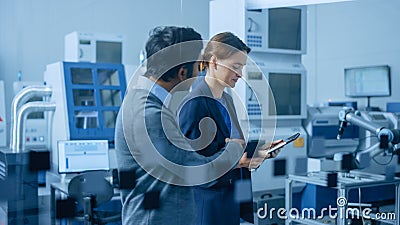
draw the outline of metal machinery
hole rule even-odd
[[[260,8],[255,4],[248,4],[249,1],[241,0],[216,0],[210,2],[210,36],[226,31],[230,31],[246,42],[251,49],[246,67],[243,74],[243,79],[239,80],[232,92],[241,125],[249,140],[259,140],[268,142],[274,139],[285,139],[297,131],[302,135],[294,143],[285,147],[276,159],[268,160],[252,173],[253,200],[257,206],[262,206],[267,202],[269,206],[278,208],[284,204],[284,186],[286,175],[307,171],[306,151],[307,147],[307,135],[301,124],[301,120],[306,118],[306,71],[301,61],[301,55],[306,53],[306,7],[275,8],[269,9]],[[273,220],[262,218],[256,216],[255,224],[283,224],[284,220]],[[298,193],[305,186],[301,184],[296,186]]]
[[[5,147],[7,143],[6,121],[6,115],[5,108],[6,110],[5,103],[5,96],[4,81],[0,81],[0,147]]]
[[[91,63],[79,62],[58,62],[47,66],[44,77],[45,82],[52,87],[54,91],[52,97],[56,101],[57,107],[54,117],[56,123],[53,124],[52,143],[52,161],[53,165],[58,165],[57,160],[57,141],[74,140],[108,140],[111,150],[114,145],[114,132],[116,117],[124,96],[126,88],[126,81],[124,67],[122,64]],[[116,161],[114,151],[110,151],[110,160],[111,168],[116,168]]]
[[[337,139],[337,132],[339,124],[339,119],[337,115],[341,111],[343,107],[337,106],[326,106],[322,107],[308,107],[308,115],[306,120],[304,120],[303,124],[308,134],[308,150],[307,154],[309,158],[309,171],[323,171],[340,170],[341,165],[339,161],[335,161],[335,156],[351,153],[357,149],[359,142],[359,127],[349,124],[340,140]]]
[[[0,218],[1,224],[39,224],[38,213],[39,213],[38,204],[38,175],[37,170],[46,165],[40,165],[34,161],[33,155],[41,155],[38,149],[34,154],[29,148],[24,141],[26,137],[25,128],[28,116],[33,113],[40,112],[55,111],[55,103],[44,101],[26,102],[33,98],[50,96],[52,91],[48,86],[32,86],[23,90],[16,95],[12,103],[11,112],[11,124],[10,135],[11,133],[10,148],[0,148],[0,184],[2,191],[0,201]],[[51,116],[45,113],[45,117],[50,125]],[[48,144],[46,149],[41,149],[45,154],[48,149]]]
[[[379,174],[384,174],[386,169],[386,168],[390,166],[394,168],[396,172],[400,172],[400,168],[398,165],[398,155],[387,153],[377,154],[372,156],[370,164],[368,167],[363,169],[363,171],[368,172]],[[379,126],[391,129],[398,129],[398,121],[397,116],[393,113],[388,112],[370,111],[372,112],[364,111],[360,111],[361,116],[363,119]],[[370,148],[378,143],[379,139],[375,133],[370,131],[366,129],[360,129],[360,140],[362,137],[365,141],[360,141],[359,149],[366,149]]]
[[[25,139],[21,141],[23,141],[25,146],[32,148],[41,148],[46,147],[48,140],[48,133],[47,129],[48,127],[46,118],[44,117],[45,113],[41,112],[37,112],[35,113],[31,113],[27,118],[25,128]],[[17,81],[13,83],[14,95],[16,95],[23,89],[29,86],[38,86],[43,85],[43,82],[35,82]],[[42,97],[34,97],[28,101],[47,101]],[[45,98],[49,96],[43,97]]]
[[[381,124],[365,119],[365,116],[351,108],[346,108],[339,111],[339,126],[337,138],[341,139],[347,131],[347,126],[351,123],[352,129],[356,126],[368,131],[377,137],[378,142],[364,149],[357,148],[349,154],[342,158],[342,167],[331,171],[321,171],[310,172],[305,175],[289,175],[286,184],[286,208],[287,212],[294,212],[293,207],[302,212],[314,209],[314,215],[292,215],[288,213],[286,223],[289,224],[293,222],[309,224],[351,224],[356,220],[371,223],[381,218],[380,222],[395,224],[400,224],[398,216],[400,212],[400,179],[396,177],[392,166],[384,166],[384,175],[354,170],[371,167],[371,159],[377,155],[382,153],[391,155],[396,154],[398,150],[396,146],[400,141],[400,130],[386,127]],[[296,206],[293,201],[293,184],[300,183],[307,184],[306,188],[303,192],[303,200],[300,207]],[[333,213],[328,215],[327,211],[323,212],[322,209],[327,209],[328,206],[336,209],[337,217],[332,217]],[[358,210],[360,212],[366,208],[369,215],[363,214],[363,218],[360,216],[356,217],[353,213]],[[384,218],[376,216],[383,213],[394,216]],[[383,120],[381,117],[375,119]]]

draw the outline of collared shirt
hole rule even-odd
[[[137,83],[136,88],[145,88],[146,90],[150,90],[150,94],[151,93],[157,97],[166,107],[169,107],[170,102],[172,97],[170,93],[165,89],[159,85],[155,82],[144,76],[140,76]]]
[[[153,82],[154,84],[151,89],[150,92],[156,96],[159,100],[161,100],[166,107],[169,107],[169,104],[171,100],[171,94],[165,89],[159,85],[157,83]]]

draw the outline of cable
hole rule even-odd
[[[394,155],[395,154],[391,154],[391,157],[389,161],[385,163],[381,163],[376,160],[375,157],[379,156],[377,155],[373,157],[372,158],[373,161],[377,164],[383,166],[389,165],[393,159]]]

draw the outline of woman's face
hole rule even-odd
[[[216,59],[216,65],[211,65],[214,66],[214,78],[217,79],[220,84],[225,87],[231,87],[231,88],[235,87],[237,80],[242,77],[242,72],[243,68],[246,63],[247,59],[247,54],[245,51],[241,51],[234,54],[230,57],[226,59]]]

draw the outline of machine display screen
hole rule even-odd
[[[289,8],[276,8],[272,9],[269,9],[269,17],[268,36],[269,48],[278,49],[297,50],[301,50],[301,9]]]
[[[269,97],[275,99],[269,99],[269,115],[274,114],[274,102],[276,109],[276,116],[285,115],[301,115],[301,74],[277,73],[269,73],[269,84],[271,88],[273,95]]]
[[[390,81],[390,68],[387,66],[376,66],[374,67],[367,67],[353,68],[345,69],[345,95],[351,97],[363,97],[386,96],[391,96]]]
[[[102,63],[114,63],[121,64],[122,62],[122,43],[120,42],[100,41],[96,41],[96,61]]]
[[[76,173],[88,171],[99,170],[109,170],[109,157],[108,140],[78,140],[76,141],[58,141],[58,157],[59,173]]]

